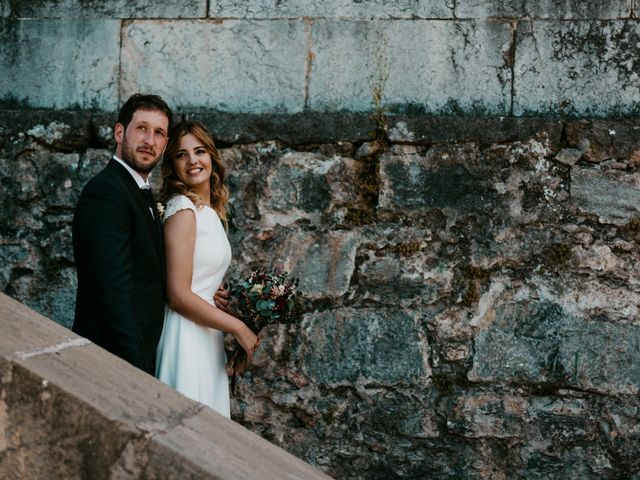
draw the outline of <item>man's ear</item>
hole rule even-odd
[[[114,138],[117,144],[121,144],[123,139],[125,129],[122,123],[116,123],[114,129]]]

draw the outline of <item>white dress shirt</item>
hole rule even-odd
[[[116,155],[114,154],[112,158],[118,162],[125,167],[125,169],[129,172],[136,182],[139,188],[144,189],[150,189],[150,185],[148,181],[148,176],[146,181],[139,173],[134,170],[126,163],[122,160]]]
[[[150,185],[148,181],[148,176],[146,181],[139,173],[134,170],[127,164],[116,155],[114,154],[112,158],[118,162],[125,167],[125,168],[131,175],[140,189],[150,189]],[[149,208],[152,218],[156,218],[154,216],[153,210],[150,206]]]

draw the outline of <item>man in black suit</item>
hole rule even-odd
[[[148,175],[161,158],[167,143],[172,120],[172,111],[159,96],[136,94],[129,98],[120,110],[114,132],[116,153],[104,169],[86,184],[76,207],[73,222],[73,244],[78,276],[78,285],[74,323],[72,330],[150,374],[154,375],[156,349],[163,327],[166,276],[162,230],[158,211],[149,191]]]

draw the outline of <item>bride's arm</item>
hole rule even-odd
[[[258,343],[258,338],[242,321],[223,311],[214,307],[192,291],[193,258],[194,254],[196,234],[196,224],[195,213],[191,210],[185,209],[176,213],[166,220],[164,224],[164,234],[167,270],[167,300],[170,308],[185,317],[199,324],[233,334],[240,344],[247,352],[250,358]]]

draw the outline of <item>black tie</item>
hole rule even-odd
[[[150,189],[148,188],[141,188],[147,202],[147,206],[151,209],[152,214],[155,218],[154,209],[154,204],[153,206],[154,201],[153,196]]]
[[[151,188],[141,188],[144,197],[147,201],[147,206],[151,212],[151,217],[155,223],[157,228],[158,227],[162,228],[162,224],[158,216],[158,212],[156,209],[155,203],[153,199],[153,195],[151,193]]]
[[[163,241],[163,237],[162,224],[159,213],[152,194],[150,188],[141,188],[142,191],[146,200],[147,205],[151,212],[155,226],[156,234],[156,240],[159,245],[159,252],[163,252],[164,250]],[[161,263],[162,279],[163,285],[166,281],[166,268],[164,259],[164,255],[161,253]]]
[[[156,206],[154,200],[151,190],[148,188],[141,188],[142,191],[146,199],[147,205],[149,209],[157,229],[160,235],[162,235],[162,226]]]

